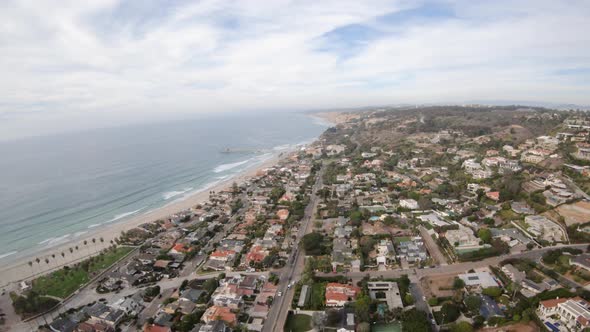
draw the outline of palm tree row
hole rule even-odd
[[[56,254],[54,253],[44,258],[40,258],[38,257],[33,260],[28,261],[28,264],[31,269],[31,271],[34,275],[33,269],[33,265],[36,261],[38,267],[43,260],[48,266],[51,260],[52,260],[56,263],[57,268]],[[78,252],[80,248],[77,244],[76,246],[67,248],[71,255],[75,251]],[[98,249],[96,246],[97,239],[92,237],[91,241],[94,245],[94,253],[98,253]],[[60,254],[63,261],[62,265],[66,265],[67,263],[65,259],[66,253],[62,251]],[[84,240],[82,243],[87,250],[88,254],[90,254],[88,243],[89,244],[88,240]],[[103,237],[99,237],[98,240],[103,246],[105,241]],[[114,246],[116,242],[116,239],[110,241],[110,246]]]

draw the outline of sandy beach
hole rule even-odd
[[[126,220],[91,230],[86,234],[76,239],[18,259],[18,261],[0,268],[0,287],[4,287],[12,283],[32,279],[67,265],[81,261],[99,252],[110,245],[122,232],[133,228],[141,224],[165,218],[173,214],[193,207],[208,200],[210,191],[220,191],[228,188],[235,182],[240,184],[253,177],[262,169],[276,165],[283,156],[288,154],[292,151],[287,151],[273,157],[235,176],[187,197],[183,200],[172,203],[145,214],[136,216]],[[35,262],[39,258],[39,263]],[[87,244],[83,245],[85,240]],[[48,264],[45,259],[49,260]]]

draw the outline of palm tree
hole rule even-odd
[[[32,261],[28,261],[28,265],[30,266],[32,274],[34,274],[33,271],[33,267],[32,269],[33,262]]]
[[[74,249],[70,247],[69,250],[72,255],[74,250]]]
[[[38,258],[36,258],[37,265],[38,264],[39,264],[41,260]]]
[[[46,258],[45,259],[46,264],[49,264],[49,260],[50,259]]]
[[[61,252],[62,260],[63,258],[65,262],[65,252]]]
[[[79,247],[77,246],[75,246],[75,250],[78,251],[79,249]]]
[[[101,247],[103,243],[104,245],[104,239],[105,238],[101,237],[99,239],[101,243]]]
[[[84,247],[85,245],[88,250],[87,243],[88,245],[88,241],[86,240],[83,241]]]

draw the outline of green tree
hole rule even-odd
[[[369,296],[367,295],[360,295],[357,299],[354,306],[355,310],[355,317],[361,322],[370,322],[370,312],[371,300]]]
[[[465,287],[465,283],[461,278],[455,277],[454,281],[453,282],[453,288],[456,289],[461,289]]]
[[[481,305],[481,299],[479,296],[475,295],[470,295],[465,298],[464,302],[466,307],[472,314],[478,312]]]
[[[441,313],[442,320],[441,325],[453,322],[460,316],[460,310],[458,306],[453,303],[449,302],[447,302],[442,305],[440,315]]]
[[[278,201],[282,196],[285,192],[284,188],[280,187],[276,187],[272,189],[269,195],[270,200],[274,203],[278,202]]]
[[[555,264],[559,258],[562,254],[562,251],[558,250],[551,250],[543,254],[542,258],[544,263],[549,264]]]
[[[352,225],[357,227],[361,225],[361,222],[363,218],[363,215],[361,211],[357,210],[351,212],[349,218]]]
[[[301,239],[301,244],[307,255],[318,256],[324,254],[324,249],[323,242],[324,238],[322,234],[314,232],[307,234]]]
[[[484,289],[483,288],[482,294],[492,297],[497,297],[501,295],[502,293],[502,289],[499,287],[488,287]]]
[[[473,327],[468,322],[462,321],[464,322],[461,322],[454,324],[450,327],[450,331],[453,332],[470,332],[474,331]]]
[[[385,217],[383,222],[385,223],[383,224],[390,226],[394,224],[395,220],[393,217],[388,215],[388,216]]]
[[[414,308],[409,310],[402,313],[402,332],[431,332],[431,325],[425,313]]]
[[[217,279],[213,278],[211,279],[207,279],[203,284],[203,289],[207,291],[208,294],[212,294],[217,288],[218,287],[218,283]]]
[[[491,243],[492,238],[492,234],[490,230],[487,228],[482,228],[478,230],[478,236],[483,242],[488,244]]]

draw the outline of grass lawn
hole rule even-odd
[[[310,310],[322,310],[324,306],[325,296],[325,289],[326,283],[320,282],[315,282],[311,287],[311,293],[310,300],[308,306]]]
[[[498,211],[498,215],[505,221],[509,221],[513,220],[522,219],[522,216],[513,212],[512,210],[505,210],[501,209],[503,210]]]
[[[284,329],[285,332],[303,332],[311,330],[312,326],[311,327],[312,318],[311,316],[300,314],[295,315],[289,315]]]
[[[76,291],[84,284],[89,281],[91,277],[109,267],[122,257],[134,249],[133,247],[119,247],[114,250],[92,258],[69,268],[63,268],[52,273],[38,278],[33,281],[32,290],[43,295],[49,295],[61,298],[64,298]]]
[[[385,324],[380,324],[372,326],[371,331],[374,332],[401,332],[402,328],[401,323],[397,322],[393,322],[395,323]]]
[[[409,237],[396,237],[392,240],[394,240],[394,243],[398,244],[402,242],[406,242],[411,240],[411,238]]]

